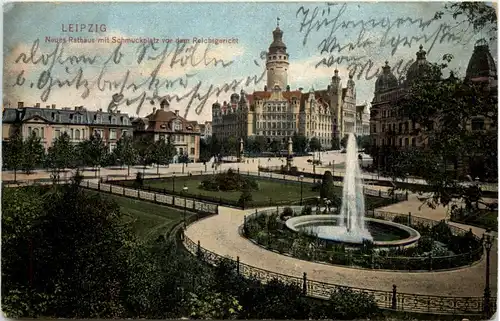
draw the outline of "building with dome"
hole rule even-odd
[[[426,53],[421,45],[416,55],[416,61],[407,69],[406,78],[396,79],[387,61],[382,72],[378,77],[375,83],[375,89],[370,111],[370,131],[374,162],[379,167],[385,166],[390,149],[413,148],[421,148],[426,146],[428,133],[419,132],[419,125],[402,115],[398,115],[397,101],[405,95],[416,79],[425,75],[430,69],[431,65],[426,59]],[[489,90],[497,91],[497,75],[495,63],[485,40],[481,40],[477,42],[466,71],[465,82],[484,82]],[[474,118],[466,125],[469,130],[486,130],[493,126],[487,119],[479,116]],[[449,78],[454,78],[453,72]]]
[[[278,141],[285,147],[289,137],[296,133],[301,134],[310,139],[314,137],[320,140],[323,149],[330,149],[334,141],[338,142],[345,134],[356,131],[356,122],[357,116],[355,83],[351,74],[347,82],[347,86],[343,89],[338,70],[335,70],[330,83],[325,90],[313,90],[305,91],[301,88],[292,91],[288,82],[289,62],[289,55],[283,39],[283,32],[278,25],[273,32],[273,40],[268,50],[266,60],[267,82],[262,91],[258,91],[248,94],[243,91],[231,94],[229,102],[217,103],[212,104],[212,135],[222,139],[230,137],[245,139],[254,136],[264,136],[269,142]]]

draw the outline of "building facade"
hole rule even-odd
[[[416,55],[416,60],[409,68],[405,79],[396,79],[387,62],[376,81],[374,95],[370,110],[370,133],[372,146],[377,150],[374,160],[379,167],[387,163],[388,149],[414,148],[424,148],[429,142],[427,136],[438,125],[436,121],[433,127],[425,129],[408,117],[398,113],[397,102],[404,97],[414,81],[426,73],[430,69],[430,64],[426,59],[426,53],[421,45]],[[485,82],[490,90],[497,91],[497,73],[495,63],[485,41],[479,41],[476,45],[466,71],[465,82]],[[473,117],[466,126],[470,130],[488,130],[492,128],[491,122],[483,117]],[[455,168],[462,166],[455,164]],[[455,77],[451,73],[450,78]]]
[[[356,106],[356,135],[361,136],[366,136],[370,135],[370,114],[369,112],[370,108],[369,103],[366,102],[361,105]]]
[[[159,109],[154,108],[152,113],[143,118],[137,118],[132,121],[134,128],[134,136],[147,136],[153,141],[157,141],[160,139],[169,139],[174,146],[177,154],[174,158],[174,163],[180,155],[186,155],[192,161],[196,161],[199,159],[200,137],[200,127],[196,121],[189,121],[179,115],[179,110],[169,111],[169,105],[167,101],[162,101]]]
[[[203,139],[207,139],[212,136],[212,122],[210,121],[205,121],[204,124],[199,124],[200,130],[200,138]]]
[[[111,113],[99,111],[88,111],[82,106],[78,106],[73,108],[65,107],[58,109],[55,104],[48,105],[43,109],[38,102],[35,106],[25,107],[23,102],[19,102],[17,108],[5,108],[3,111],[2,123],[3,135],[3,141],[6,141],[16,133],[20,133],[23,139],[27,139],[32,133],[39,137],[44,148],[48,149],[56,138],[60,137],[63,133],[67,133],[70,138],[72,143],[76,144],[89,138],[93,134],[98,134],[102,137],[105,144],[112,150],[116,145],[116,141],[120,139],[122,135],[133,135],[133,127],[127,114],[119,113]]]
[[[347,82],[347,86],[343,89],[338,70],[334,71],[331,82],[326,89],[316,91],[312,89],[308,92],[303,92],[302,88],[291,90],[288,81],[289,56],[286,45],[283,41],[283,32],[278,26],[273,32],[273,40],[267,52],[266,59],[267,83],[263,91],[258,91],[248,94],[243,91],[231,95],[229,102],[217,103],[212,104],[212,133],[222,139],[232,137],[245,139],[252,136],[264,136],[269,142],[278,141],[285,147],[289,137],[296,133],[304,135],[309,139],[314,137],[318,139],[324,149],[330,149],[334,140],[339,141],[346,134],[351,132],[355,133],[357,116],[355,83],[351,74]]]

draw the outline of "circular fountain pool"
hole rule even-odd
[[[290,229],[296,232],[305,232],[316,236],[321,239],[329,241],[348,244],[354,246],[358,246],[363,244],[363,240],[371,240],[375,246],[379,248],[404,247],[409,247],[416,244],[420,237],[420,233],[412,228],[404,225],[389,221],[370,218],[365,218],[366,230],[355,232],[357,233],[348,232],[345,227],[338,226],[339,215],[310,215],[298,216],[291,218],[286,221],[286,226]]]

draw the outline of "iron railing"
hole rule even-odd
[[[400,311],[426,313],[448,314],[457,315],[483,315],[484,297],[457,297],[415,294],[397,292],[397,286],[393,285],[392,291],[387,291],[352,287],[341,285],[317,281],[308,279],[306,273],[301,277],[282,274],[255,267],[241,262],[237,260],[219,255],[202,247],[199,241],[195,243],[188,237],[184,235],[183,240],[183,244],[188,251],[210,265],[217,265],[223,260],[231,260],[235,266],[236,271],[242,276],[255,278],[264,283],[276,279],[288,284],[296,285],[302,288],[305,295],[312,297],[323,299],[328,299],[332,292],[340,288],[347,288],[355,292],[364,293],[372,295],[375,301],[380,308]],[[493,296],[490,302],[491,311],[496,311],[496,296]]]

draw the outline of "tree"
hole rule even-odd
[[[347,148],[348,136],[349,135],[345,135],[341,140],[340,143],[341,147],[345,149]]]
[[[281,142],[278,140],[273,140],[270,144],[270,146],[269,147],[271,152],[276,153],[274,154],[280,153],[281,149]]]
[[[231,136],[229,137],[223,141],[223,148],[227,155],[232,155],[236,154],[239,149],[239,140],[235,139],[237,138],[233,136]]]
[[[139,164],[143,165],[143,171],[145,171],[146,166],[150,165],[152,162],[153,149],[153,145],[152,138],[147,136],[140,136],[139,138],[135,140],[133,144]]]
[[[26,174],[30,174],[34,168],[38,166],[43,163],[44,156],[45,154],[45,150],[41,142],[41,139],[33,133],[22,143],[23,153],[22,166],[23,170]]]
[[[308,141],[306,137],[303,135],[302,135],[295,132],[294,133],[292,137],[293,147],[293,151],[296,153],[300,154],[304,154],[307,148]]]
[[[339,150],[340,148],[340,143],[338,139],[337,138],[333,138],[331,142],[332,144],[332,150]]]
[[[453,198],[464,199],[469,195],[468,190],[476,187],[470,186],[465,186],[456,180],[464,176],[459,174],[467,171],[467,164],[473,164],[477,162],[481,164],[481,170],[477,172],[480,178],[497,177],[497,98],[496,92],[490,90],[481,83],[470,83],[452,76],[443,79],[443,73],[452,57],[445,54],[442,64],[431,64],[428,69],[426,75],[415,81],[404,98],[400,100],[397,107],[399,114],[408,117],[411,123],[412,131],[420,135],[423,145],[419,148],[413,148],[407,151],[392,154],[394,164],[399,163],[397,172],[393,173],[393,177],[404,179],[409,174],[419,174],[431,186],[434,193],[427,203],[432,206],[439,204],[447,205]],[[485,127],[489,122],[492,127]]]
[[[212,135],[209,139],[209,141],[208,143],[211,154],[211,156],[213,156],[221,154],[222,144],[221,142],[216,135]]]
[[[200,161],[204,162],[208,162],[212,156],[212,153],[210,149],[210,142],[209,144],[210,138],[203,138],[201,139],[200,140]]]
[[[134,145],[132,137],[128,135],[124,135],[118,140],[116,148],[113,151],[120,166],[127,165],[128,172],[127,176],[130,176],[130,166],[135,164],[138,157],[137,152],[134,147]]]
[[[371,140],[370,136],[366,135],[362,135],[364,136],[356,136],[356,140],[358,148],[360,149],[364,149],[368,150],[369,149],[371,144]]]
[[[103,199],[99,194],[85,192],[79,188],[79,181],[75,180],[69,185],[59,186],[55,185],[48,190],[44,187],[33,187],[2,190],[2,293],[2,309],[12,317],[56,317],[78,318],[117,317],[121,315],[124,307],[122,303],[122,287],[131,275],[126,274],[127,260],[127,248],[133,238],[129,229],[124,226],[118,206]]]
[[[245,186],[238,200],[238,206],[242,207],[243,209],[251,203],[253,199],[251,192],[251,189],[247,186]]]
[[[334,188],[334,183],[332,174],[330,171],[326,171],[323,175],[320,192],[320,196],[322,199],[326,198],[330,200],[334,197],[335,193],[334,192],[335,186]]]
[[[314,137],[310,139],[309,143],[309,147],[312,152],[321,150],[321,144],[318,138]]]
[[[74,163],[76,159],[75,154],[75,148],[71,143],[70,138],[67,133],[63,133],[63,134],[55,139],[51,147],[49,147],[47,155],[47,159],[48,167],[53,169],[53,170],[57,175],[63,169],[71,167]]]
[[[102,165],[108,153],[108,150],[101,136],[97,134],[92,134],[88,140],[84,141],[81,146],[86,165],[89,165],[95,168]],[[97,178],[97,169],[95,169],[95,174]]]
[[[446,13],[451,14],[453,18],[467,22],[472,26],[475,32],[484,31],[490,35],[490,40],[496,39],[497,23],[497,16],[496,9],[490,4],[483,2],[459,2],[457,3],[450,3],[445,5],[445,9]],[[435,15],[435,19],[439,19],[444,15],[444,11],[438,11]]]
[[[23,145],[24,143],[22,137],[18,132],[12,136],[10,138],[7,142],[4,142],[3,162],[5,167],[14,171],[14,181],[18,180],[17,179],[17,170],[19,170],[23,161],[24,153],[24,149]]]
[[[159,166],[162,165],[169,164],[171,161],[175,153],[175,147],[171,143],[169,137],[167,142],[164,138],[160,138],[159,140],[154,143],[151,158],[152,156],[152,162],[156,163],[157,167],[157,174],[159,174]]]

